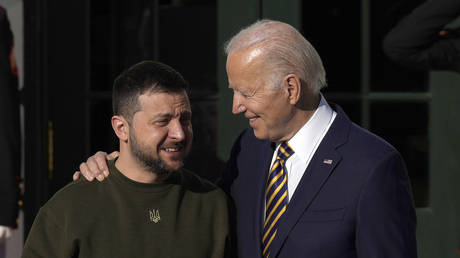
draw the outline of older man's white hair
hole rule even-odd
[[[314,48],[295,28],[288,24],[282,22],[269,20],[264,19],[256,22],[249,26],[243,29],[229,40],[225,45],[225,51],[227,55],[254,47],[259,46],[262,51],[262,55],[264,64],[264,69],[269,69],[272,75],[270,79],[271,83],[271,88],[275,88],[279,87],[282,80],[287,74],[296,74],[301,80],[305,82],[311,90],[317,93],[326,85],[325,71],[320,57]]]

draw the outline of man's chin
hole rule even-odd
[[[178,161],[170,162],[166,163],[166,162],[164,163],[165,167],[168,171],[174,172],[178,171],[183,167],[184,163],[182,160]]]
[[[257,130],[253,128],[254,134],[257,139],[264,140],[269,140],[268,137],[268,135],[264,132],[259,129],[260,130]]]
[[[167,175],[175,172],[179,170],[183,167],[183,162],[181,161],[169,162],[165,162],[164,160],[160,159],[157,159],[153,160],[147,160],[149,161],[144,160],[143,164],[146,169],[152,173],[157,174],[155,175],[162,176]]]
[[[186,158],[186,153],[184,152],[177,152],[179,153],[162,155],[164,153],[160,153],[160,158],[163,164],[170,169],[174,170],[178,170],[183,167],[185,156]]]

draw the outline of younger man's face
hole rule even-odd
[[[129,144],[132,153],[142,165],[153,173],[160,174],[165,174],[180,169],[183,165],[183,161],[190,151],[193,134],[191,120],[191,110],[189,100],[185,91],[177,93],[165,93],[161,92],[153,93],[148,92],[139,96],[140,110],[133,115],[132,121],[129,132]]]

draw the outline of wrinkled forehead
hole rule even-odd
[[[155,112],[163,112],[174,113],[186,111],[191,111],[190,102],[187,94],[185,90],[178,92],[147,92],[139,96],[140,109],[146,111]]]
[[[233,55],[229,56],[227,64],[227,73],[229,88],[236,90],[243,90],[247,88],[255,88],[266,84],[266,81],[269,76],[268,72],[264,64],[263,59],[261,53],[259,49],[253,49],[248,51],[236,53]]]

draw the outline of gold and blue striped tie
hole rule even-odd
[[[266,214],[264,226],[264,231],[262,239],[263,257],[269,257],[270,253],[270,246],[277,232],[279,220],[286,210],[288,202],[287,179],[285,169],[285,162],[294,152],[287,142],[282,142],[278,150],[276,159],[270,171],[267,184],[265,196],[266,196]]]

